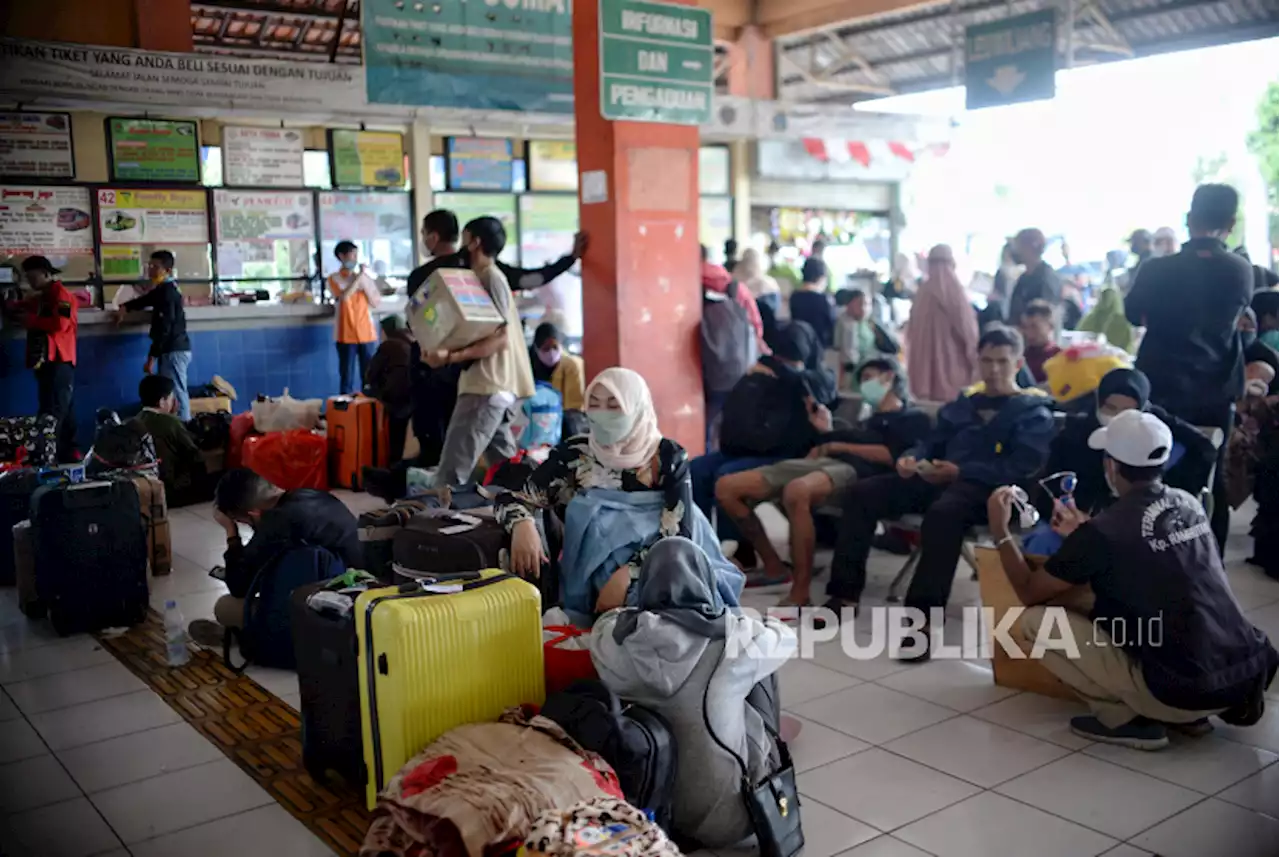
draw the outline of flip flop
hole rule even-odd
[[[784,585],[791,583],[791,567],[789,563],[784,563],[788,573],[784,576],[771,576],[762,568],[746,571],[746,588],[760,588]]]

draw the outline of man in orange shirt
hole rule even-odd
[[[366,274],[358,262],[358,247],[350,241],[340,241],[335,248],[335,255],[343,268],[328,278],[329,289],[336,303],[336,326],[335,330],[340,372],[340,394],[356,393],[361,389],[366,371],[376,349],[378,338],[370,310],[380,303],[380,294],[375,281]],[[353,374],[358,361],[359,375]]]
[[[76,460],[76,435],[74,405],[74,387],[78,320],[76,300],[56,277],[60,272],[45,256],[29,256],[22,262],[25,279],[39,293],[28,301],[25,325],[28,329],[26,355],[28,367],[33,369],[37,381],[39,414],[52,415],[58,422],[57,454],[60,462],[68,463]]]

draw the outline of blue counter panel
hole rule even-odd
[[[339,382],[336,350],[331,325],[315,324],[252,329],[189,331],[193,356],[189,371],[189,385],[205,384],[216,373],[235,385],[240,399],[232,405],[237,413],[248,410],[255,394],[279,395],[286,387],[295,398],[324,398],[337,393]],[[138,401],[137,390],[150,342],[145,332],[81,337],[77,344],[77,355],[75,403],[80,445],[87,450],[91,439],[95,412],[102,407],[118,408]],[[24,368],[24,339],[20,337],[0,339],[0,416],[35,414],[37,406],[36,386],[32,373]]]

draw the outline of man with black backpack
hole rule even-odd
[[[702,367],[705,399],[706,443],[708,452],[715,449],[716,421],[732,388],[754,365],[760,352],[761,342],[747,305],[737,297],[745,292],[737,282],[724,279],[712,268],[709,276],[705,268],[705,247],[704,255],[703,296],[703,311],[701,323]],[[754,300],[749,305],[755,307]]]

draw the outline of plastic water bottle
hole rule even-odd
[[[186,636],[185,623],[181,612],[175,600],[167,600],[165,604],[164,620],[167,651],[167,660],[170,667],[178,667],[187,664],[189,660],[189,651],[186,644]]]

